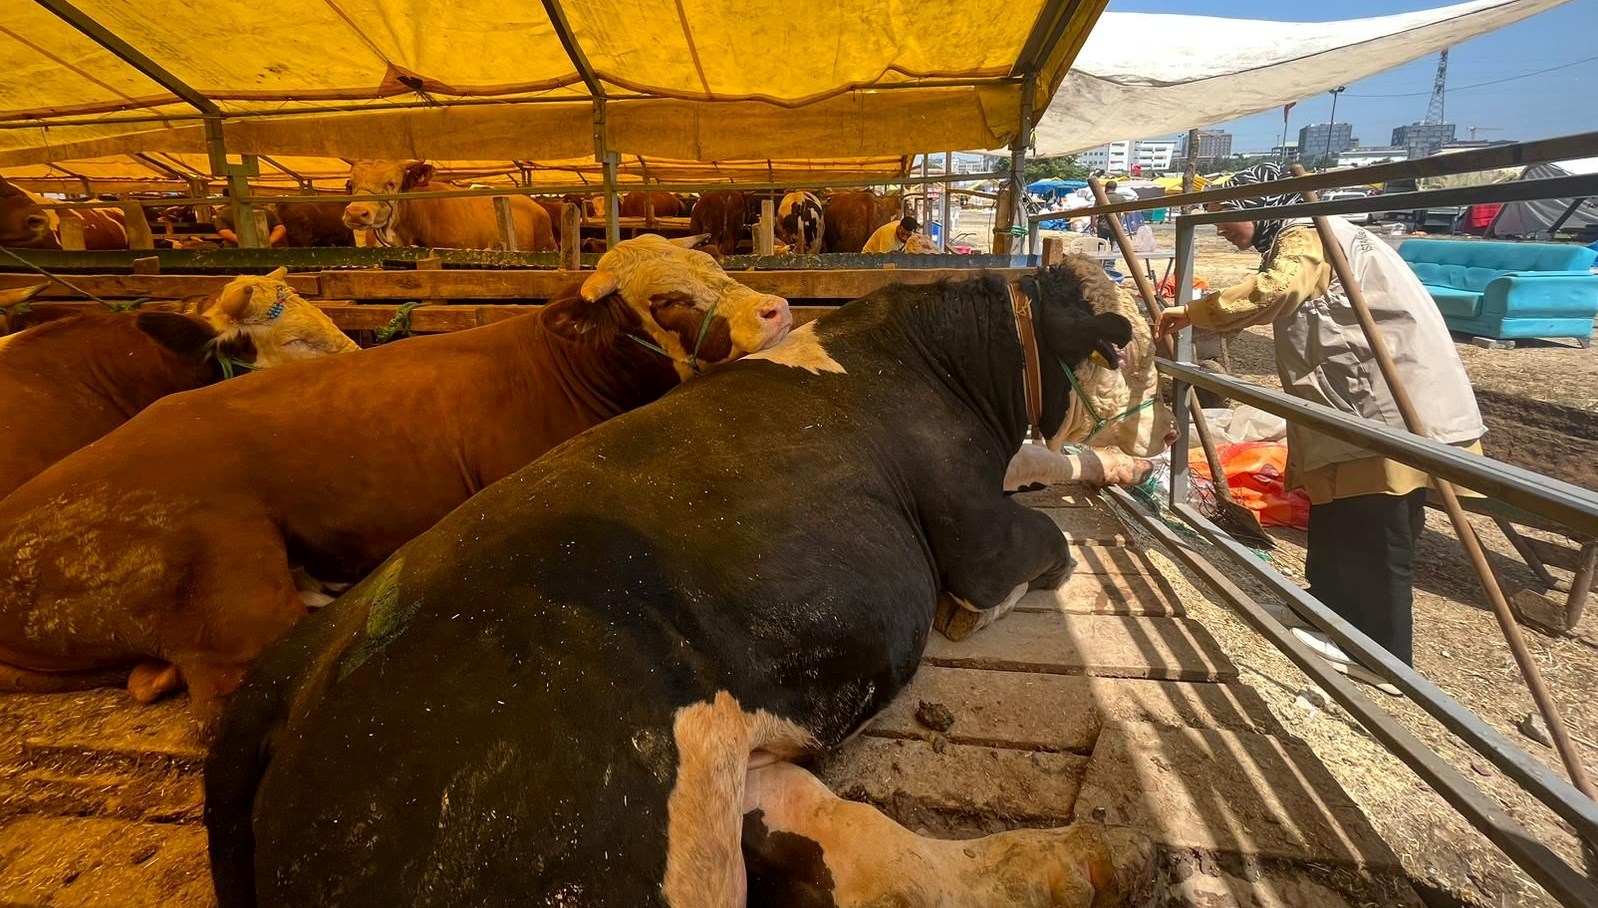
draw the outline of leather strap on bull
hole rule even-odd
[[[1027,419],[1030,436],[1035,442],[1044,440],[1040,426],[1042,403],[1041,365],[1030,299],[1018,282],[1009,284],[1008,288],[1017,331],[1023,351],[1025,368],[1023,381]]]

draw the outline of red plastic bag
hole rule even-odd
[[[1227,477],[1228,488],[1235,500],[1254,511],[1264,526],[1287,526],[1303,530],[1308,530],[1310,501],[1302,489],[1285,489],[1285,478],[1287,459],[1287,445],[1278,441],[1257,441],[1222,445],[1216,451]],[[1194,448],[1189,451],[1190,471],[1207,481],[1212,479],[1202,448]]]

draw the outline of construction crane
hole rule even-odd
[[[1502,131],[1503,128],[1486,126],[1469,126],[1468,129],[1470,140],[1474,142],[1478,131]]]
[[[1429,124],[1439,124],[1444,122],[1444,103],[1448,58],[1449,50],[1445,48],[1440,54],[1434,81],[1434,86],[1431,93],[1426,116],[1422,123]]]

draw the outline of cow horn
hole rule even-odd
[[[688,249],[695,249],[709,239],[710,233],[703,233],[698,235],[688,237],[678,238],[667,240],[674,245]]]
[[[264,276],[266,279],[275,280],[283,280],[288,272],[286,267],[280,266]]]
[[[47,282],[28,287],[0,290],[0,309],[2,309],[25,302],[51,285]]]
[[[587,302],[597,302],[616,291],[619,283],[617,275],[613,271],[603,270],[596,270],[581,286],[580,295]]]

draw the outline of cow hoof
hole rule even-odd
[[[1001,611],[999,608],[979,610],[960,599],[947,593],[941,593],[939,597],[933,626],[947,638],[954,641],[962,640],[997,620]]]
[[[141,704],[150,704],[165,694],[182,688],[183,682],[182,677],[176,666],[170,663],[154,661],[137,664],[129,674],[127,689],[135,701]]]

